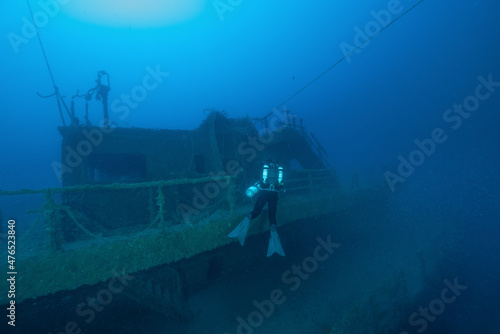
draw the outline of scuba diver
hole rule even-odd
[[[247,216],[240,223],[227,237],[237,238],[243,247],[250,221],[254,219],[260,214],[266,203],[268,204],[268,214],[270,225],[270,237],[267,254],[268,257],[275,253],[285,257],[276,228],[276,216],[278,197],[278,191],[284,191],[283,182],[283,167],[271,162],[264,164],[262,174],[262,179],[246,190],[246,196],[251,197],[258,193],[256,202],[253,211]]]

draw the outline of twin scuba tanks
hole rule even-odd
[[[277,184],[280,185],[283,179],[283,167],[276,164],[264,164],[263,169],[262,178],[265,185],[270,177],[276,182],[276,168],[277,170]],[[260,184],[260,180],[246,190],[246,194],[248,197],[252,197],[261,189]],[[274,182],[269,185],[269,190],[274,190],[276,186]]]

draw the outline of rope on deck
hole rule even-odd
[[[73,213],[69,207],[65,206],[59,205],[59,209],[65,211],[67,214],[75,224],[78,227],[86,234],[93,238],[94,238],[98,239],[102,237],[102,234],[95,234],[91,232],[87,229],[80,223],[78,221]]]

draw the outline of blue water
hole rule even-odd
[[[149,128],[194,129],[207,117],[207,109],[223,110],[231,117],[261,117],[277,108],[290,110],[317,137],[327,151],[330,164],[337,169],[342,188],[348,190],[355,170],[361,186],[376,185],[389,189],[394,211],[404,210],[406,217],[426,217],[421,223],[431,235],[434,222],[447,221],[450,236],[454,234],[453,221],[460,219],[460,234],[467,237],[455,260],[441,270],[443,278],[463,277],[469,287],[463,294],[463,298],[425,330],[429,333],[498,333],[499,291],[497,282],[499,262],[500,172],[499,142],[500,78],[500,2],[493,0],[452,1],[411,0],[335,1],[192,0],[178,1],[141,1],[139,5],[122,1],[29,1],[55,82],[69,107],[71,96],[94,87],[98,71],[105,70],[110,76],[110,118],[115,126]],[[61,161],[61,137],[56,128],[62,124],[55,98],[42,99],[35,94],[50,95],[54,90],[39,42],[33,30],[27,2],[6,0],[0,4],[1,22],[2,86],[0,92],[0,190],[34,189],[62,186],[52,164]],[[13,200],[1,199],[3,217],[25,217],[28,203],[17,197]],[[100,101],[89,102],[89,119],[97,125],[103,116]],[[85,100],[76,99],[76,115],[83,121]],[[21,220],[20,230],[28,228]],[[394,232],[393,238],[406,238]],[[400,224],[416,224],[405,220]]]

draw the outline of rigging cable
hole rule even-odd
[[[69,110],[62,97],[61,97],[57,87],[48,61],[38,29],[36,24],[34,18],[31,7],[29,1],[30,0],[27,0],[27,3],[32,21],[35,28],[36,34],[40,44],[41,48],[49,73],[52,82],[55,90],[55,92],[47,97],[49,97],[55,95],[57,99],[58,106],[63,125],[64,126],[66,125],[65,122],[62,111],[61,105],[61,101],[66,111],[70,117],[71,119],[71,114]],[[39,94],[37,93],[40,97],[44,97]]]
[[[381,28],[378,32],[371,36],[365,41],[356,47],[350,52],[345,55],[319,75],[285,100],[274,108],[272,109],[274,110],[265,115],[262,119],[266,118],[273,113],[273,111],[279,108],[299,94],[309,86],[319,79],[338,64],[358,50],[372,39],[378,35],[384,30],[394,23],[396,21],[405,15],[416,7],[425,0],[420,0],[414,5],[399,16],[397,17],[385,26]]]

